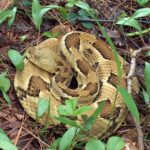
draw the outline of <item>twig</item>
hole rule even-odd
[[[141,52],[145,50],[150,49],[150,46],[145,46],[147,47],[144,47],[134,51],[132,54],[131,59],[131,64],[129,72],[127,78],[127,89],[128,93],[132,94],[131,93],[132,77],[134,76],[136,67],[136,59],[137,55],[141,53]],[[134,121],[136,128],[138,136],[138,144],[139,150],[144,150],[143,134],[140,124],[141,123],[138,123],[134,118]]]

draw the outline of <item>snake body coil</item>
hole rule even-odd
[[[26,57],[24,61],[25,65],[24,70],[16,72],[15,79],[14,83],[17,95],[22,105],[30,116],[35,119],[39,98],[43,97],[50,100],[50,114],[53,116],[58,116],[57,107],[62,104],[64,99],[77,98],[78,100],[78,106],[91,105],[92,110],[86,112],[85,115],[89,116],[95,111],[98,106],[99,102],[105,101],[105,105],[100,116],[96,120],[92,127],[92,130],[85,133],[89,137],[99,137],[103,135],[108,131],[111,132],[112,129],[118,128],[124,119],[126,114],[127,110],[123,102],[121,95],[119,93],[115,99],[118,81],[117,68],[113,53],[107,44],[103,41],[97,38],[93,35],[84,32],[74,31],[66,34],[60,38],[56,39],[56,38],[49,39],[45,41],[34,47],[31,47],[26,50]],[[125,78],[126,74],[124,68],[126,64],[125,60],[120,56],[119,57],[120,61],[122,65],[122,69],[121,86],[126,88],[126,82]],[[50,125],[56,125],[60,123],[53,118],[53,117],[49,117],[48,121]],[[44,114],[39,120],[40,123],[44,124],[47,118],[47,114]],[[138,91],[137,83],[135,80],[134,85],[135,85],[133,90]],[[76,118],[78,122],[82,123],[81,118]]]

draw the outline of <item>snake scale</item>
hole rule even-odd
[[[85,132],[87,140],[90,137],[100,137],[105,135],[109,132],[111,132],[116,128],[118,128],[123,121],[126,115],[127,111],[125,104],[123,102],[121,95],[118,93],[116,100],[115,99],[118,81],[117,68],[113,53],[110,47],[103,41],[97,38],[93,35],[85,32],[77,31],[72,31],[58,38],[54,38],[48,39],[33,47],[30,47],[26,50],[24,62],[25,66],[23,71],[17,71],[15,77],[14,84],[17,95],[22,105],[26,111],[32,118],[36,119],[36,114],[39,98],[43,97],[50,100],[50,114],[53,116],[58,116],[57,107],[61,104],[63,104],[65,99],[78,98],[78,106],[91,106],[92,110],[86,112],[84,115],[91,116],[98,106],[100,102],[105,101],[105,105],[100,116],[97,118],[90,131]],[[122,69],[121,86],[126,88],[126,72],[125,70],[126,62],[120,55],[119,57],[120,61],[122,65]],[[52,117],[48,117],[48,123],[54,126],[60,123]],[[47,117],[47,113],[45,113],[39,120],[40,123],[45,124]],[[133,86],[133,91],[138,92],[138,85],[135,79]],[[77,121],[82,124],[80,116]],[[112,114],[113,105],[114,106],[114,110]]]

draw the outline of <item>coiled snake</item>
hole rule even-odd
[[[57,108],[60,104],[64,102],[64,99],[77,98],[79,106],[90,105],[92,109],[85,114],[89,117],[96,109],[101,101],[105,101],[105,105],[101,114],[96,120],[92,127],[92,130],[85,133],[89,137],[99,137],[106,134],[108,132],[110,132],[121,124],[125,117],[127,110],[123,102],[121,95],[118,93],[117,97],[115,102],[116,88],[118,83],[118,79],[116,63],[114,57],[113,52],[105,42],[97,38],[93,35],[84,32],[76,31],[67,33],[60,38],[52,38],[44,41],[35,47],[31,47],[27,49],[25,55],[26,57],[24,61],[25,66],[23,71],[17,71],[15,77],[14,83],[17,95],[22,105],[26,111],[32,118],[36,119],[36,113],[39,100],[40,96],[46,98],[50,100],[50,114],[54,116],[58,116]],[[122,71],[121,86],[126,88],[126,73],[124,67],[126,64],[125,60],[120,56],[119,56],[122,66]],[[48,121],[50,125],[56,125],[60,123],[52,117],[49,117]],[[39,122],[44,124],[48,115],[44,114],[39,120]],[[138,90],[137,82],[135,81],[133,85],[133,90],[137,92]],[[82,122],[80,118],[76,120],[81,123]],[[113,104],[114,106],[114,110],[112,115]],[[108,124],[110,126],[108,129]]]

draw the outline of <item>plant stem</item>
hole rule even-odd
[[[150,28],[146,29],[141,31],[142,32],[137,31],[137,32],[130,33],[124,34],[129,37],[136,36],[148,33],[150,32]]]

